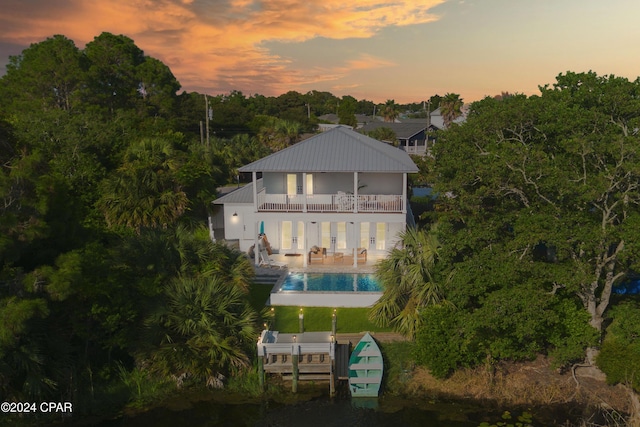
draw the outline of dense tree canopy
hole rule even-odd
[[[443,260],[455,270],[452,281],[446,288],[446,297],[461,310],[471,313],[477,323],[474,334],[502,327],[535,304],[542,304],[537,311],[540,324],[511,332],[503,329],[487,335],[511,340],[503,345],[524,349],[526,343],[539,343],[526,354],[556,347],[567,361],[581,356],[560,349],[585,347],[594,344],[592,333],[554,317],[559,312],[574,312],[579,305],[598,334],[602,331],[604,315],[611,301],[612,287],[638,268],[638,241],[635,231],[639,225],[640,140],[637,131],[640,115],[640,82],[612,76],[598,76],[594,73],[559,75],[555,86],[542,88],[539,96],[513,96],[500,99],[489,98],[473,104],[466,123],[443,132],[434,150],[431,181],[440,197],[438,203]],[[493,347],[497,341],[483,343],[492,357],[522,357],[505,348]],[[536,338],[535,331],[566,330],[552,344],[549,332]],[[503,313],[493,320],[491,313]],[[512,327],[523,327],[519,320]]]

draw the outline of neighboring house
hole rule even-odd
[[[378,128],[389,128],[395,133],[400,148],[410,154],[416,154],[423,155],[427,153],[426,134],[427,122],[425,118],[421,121],[415,121],[399,123],[375,122],[368,123],[358,130],[366,134]]]
[[[342,126],[322,133],[240,168],[239,172],[252,173],[252,183],[218,199],[213,203],[223,206],[225,240],[238,240],[241,251],[248,251],[252,245],[258,247],[259,234],[265,233],[274,253],[303,254],[306,267],[309,250],[315,246],[323,248],[329,253],[355,254],[364,249],[375,255],[383,254],[398,242],[398,234],[405,229],[408,222],[412,224],[407,196],[407,174],[419,172],[417,167],[406,152]]]
[[[441,113],[440,108],[438,108],[430,113],[430,118],[431,130],[445,130],[444,119]],[[467,106],[463,106],[462,111],[463,114],[455,119],[453,122],[454,123],[460,124],[466,121]]]
[[[335,114],[326,114],[317,118],[326,124],[319,124],[320,129],[323,131],[328,129],[328,124],[339,125],[339,117]],[[360,114],[355,114],[356,121],[357,123],[356,128],[360,128],[367,124],[371,122],[380,121],[379,119],[370,115]]]

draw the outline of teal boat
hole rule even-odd
[[[349,387],[352,397],[377,397],[380,389],[383,373],[383,359],[382,354],[376,342],[370,334],[366,333],[356,346],[351,355],[349,361]]]

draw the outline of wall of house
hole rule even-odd
[[[368,173],[362,172],[358,174],[359,194],[402,194],[402,174],[383,173]],[[353,193],[353,178],[354,174],[352,172],[340,173],[313,173],[313,188],[312,190],[314,194],[335,194],[339,191]],[[269,194],[287,194],[287,173],[264,173],[263,178],[263,184]],[[297,173],[297,183],[298,187],[302,187],[303,173]]]
[[[263,187],[266,188],[267,193],[274,194],[287,194],[286,179],[286,174],[282,173],[266,172],[263,175]]]
[[[347,249],[361,247],[360,229],[360,222],[370,222],[368,238],[376,236],[376,228],[378,223],[385,223],[385,242],[383,249],[377,248],[377,244],[371,244],[366,248],[372,253],[384,253],[394,245],[397,240],[397,234],[405,228],[405,214],[354,214],[334,213],[314,214],[271,212],[254,213],[252,205],[238,205],[234,206],[226,205],[225,209],[226,239],[231,240],[237,239],[241,250],[246,252],[254,243],[262,221],[264,230],[274,253],[301,253],[306,246],[307,250],[312,246],[322,246],[321,224],[328,221],[331,225],[331,236],[337,236],[337,222],[346,222],[346,243]],[[283,246],[282,237],[283,221],[291,221],[292,229],[291,235],[297,238],[297,242],[290,241],[286,250]],[[298,222],[306,223],[306,236],[300,234]],[[328,251],[344,251],[344,249],[329,246]],[[235,218],[232,213],[239,213]]]
[[[358,190],[358,194],[384,194],[389,195],[393,194],[397,195],[402,194],[402,185],[403,183],[402,174],[394,174],[390,173],[386,174],[378,173],[367,173],[363,172],[358,174],[358,180],[360,189]]]
[[[329,173],[313,173],[314,190],[314,194],[335,194],[339,191],[348,192],[353,192],[353,173],[336,173],[333,172]]]

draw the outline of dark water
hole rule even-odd
[[[384,399],[365,401],[346,399],[331,399],[325,397],[294,404],[280,404],[271,402],[230,404],[211,401],[191,403],[189,408],[177,409],[159,408],[134,416],[102,422],[99,427],[118,427],[151,426],[163,427],[184,426],[196,427],[203,426],[238,426],[275,427],[279,426],[324,427],[362,426],[367,427],[398,427],[402,426],[463,427],[477,426],[486,416],[481,408],[472,409],[463,405],[447,404],[442,405],[416,400],[407,405],[407,401],[396,401]]]

